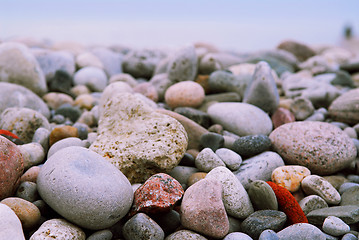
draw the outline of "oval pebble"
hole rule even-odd
[[[171,108],[182,107],[193,107],[195,108],[200,106],[204,100],[205,94],[203,87],[199,84],[195,82],[191,81],[184,81],[174,84],[167,89],[165,93],[165,101]]]
[[[215,151],[216,155],[218,155],[225,164],[227,168],[228,168],[233,171],[234,171],[238,170],[242,162],[242,158],[240,155],[233,151],[227,148],[220,148]]]
[[[277,234],[272,230],[264,230],[260,235],[258,239],[259,240],[279,240],[279,238]]]
[[[131,219],[127,221],[123,227],[123,235],[126,240],[139,240],[144,239],[163,240],[165,235],[163,231],[159,225],[147,215],[143,213],[139,213],[135,215],[131,218]]]
[[[90,235],[86,240],[111,240],[113,236],[112,232],[109,230],[100,230],[102,231],[98,231]]]
[[[302,180],[306,177],[310,175],[310,170],[305,167],[301,166],[289,165],[291,166],[282,166],[275,169],[272,173],[272,174],[271,178],[273,182],[283,187],[284,187],[291,192],[295,192],[300,189],[301,183]]]
[[[322,198],[320,196],[314,195],[311,195],[307,196],[298,202],[303,211],[305,215],[314,210],[323,208],[327,208],[328,206],[327,202]]]
[[[354,124],[358,123],[359,119],[358,113],[359,111],[359,104],[358,106],[359,99],[358,97],[359,93],[359,89],[357,88],[348,91],[337,98],[333,101],[329,107],[329,113],[330,115],[334,120],[350,124]]]
[[[240,155],[244,157],[249,157],[262,153],[262,152],[270,150],[271,145],[271,141],[268,136],[261,134],[257,135],[251,135],[245,136],[235,140],[232,146],[232,149]]]
[[[252,238],[248,235],[244,233],[240,232],[234,232],[229,234],[224,238],[222,239],[225,240],[253,240],[253,238]]]
[[[174,54],[169,61],[167,68],[168,78],[172,81],[176,82],[185,81],[193,81],[197,73],[197,67],[198,63],[197,55],[195,49],[193,45],[191,45],[181,49],[174,53]]]
[[[78,137],[78,129],[75,127],[66,125],[66,126],[57,127],[52,130],[49,137],[49,143],[51,147],[54,143],[55,143],[63,139],[73,137]]]
[[[294,239],[299,240],[314,240],[312,239],[321,240],[325,240],[326,238],[324,234],[320,229],[315,226],[311,224],[305,223],[298,223],[287,227],[277,233],[279,239],[284,240],[290,240]]]
[[[106,75],[104,71],[101,69],[97,67],[84,67],[75,73],[74,76],[73,81],[75,85],[84,85],[88,87],[91,90],[95,92],[97,91],[100,92],[104,90],[107,85],[108,80]]]
[[[339,218],[334,216],[329,216],[324,220],[322,228],[324,232],[333,236],[340,236],[345,234],[349,232],[350,230],[350,229],[349,225],[344,222]]]
[[[198,240],[206,240],[208,239],[199,234],[189,230],[179,230],[169,235],[164,239],[167,240],[181,240],[185,239]]]
[[[200,139],[200,142],[203,148],[209,148],[213,150],[211,151],[215,151],[220,148],[224,146],[224,137],[221,135],[216,133],[210,132],[202,135]]]
[[[13,239],[20,240],[25,240],[25,239],[21,223],[19,219],[15,213],[11,208],[6,205],[2,203],[0,203],[0,239],[3,240]]]
[[[59,140],[52,144],[48,151],[47,156],[47,158],[50,158],[53,154],[62,149],[67,147],[74,146],[85,147],[85,143],[80,139],[76,137],[69,137]]]
[[[278,202],[275,194],[272,188],[264,181],[260,180],[257,180],[250,183],[248,190],[248,194],[253,205],[255,210],[263,210],[267,209],[274,210],[278,210]],[[267,199],[264,202],[263,199]]]
[[[37,190],[37,184],[33,182],[25,181],[24,180],[19,186],[16,192],[15,196],[22,199],[26,200],[30,202],[33,202],[39,199],[38,193]]]
[[[225,166],[224,162],[222,161],[220,157],[215,154],[210,148],[205,148],[198,154],[195,160],[195,166],[201,171],[208,172],[217,167],[221,166]]]
[[[273,123],[274,128],[276,128],[286,123],[294,122],[295,121],[295,117],[293,113],[289,110],[285,108],[281,107],[279,107],[273,114],[271,118]]]

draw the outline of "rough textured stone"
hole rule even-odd
[[[314,210],[323,208],[327,208],[328,206],[327,202],[322,198],[320,196],[314,195],[310,195],[306,197],[299,201],[299,204],[306,216],[309,212],[310,212]]]
[[[195,167],[201,171],[208,172],[217,167],[221,166],[225,166],[224,162],[222,161],[220,157],[215,154],[210,148],[205,148],[198,154],[195,160]]]
[[[165,100],[168,105],[172,108],[181,107],[193,107],[195,108],[200,106],[204,100],[205,94],[203,87],[199,84],[195,82],[191,81],[181,81],[183,82],[176,83],[171,86],[166,90],[165,95]]]
[[[220,148],[215,151],[216,155],[220,157],[221,159],[230,170],[234,171],[238,170],[242,162],[242,157],[238,154],[231,150],[227,148]]]
[[[189,46],[184,48],[177,51],[171,58],[168,64],[167,68],[168,78],[172,81],[177,82],[184,81],[188,81],[186,80],[192,81],[194,80],[197,73],[197,57],[194,46]]]
[[[40,227],[30,238],[30,240],[42,240],[50,238],[55,239],[62,239],[81,240],[85,240],[86,236],[84,232],[78,227],[70,223],[63,219],[52,219],[43,223]]]
[[[312,211],[307,214],[308,221],[313,224],[318,225],[322,225],[326,217],[331,216],[335,216],[339,218],[345,222],[347,224],[351,224],[359,222],[359,206],[355,205],[348,205],[344,206],[337,206],[325,208],[317,209]]]
[[[65,148],[57,152],[49,158],[41,168],[37,181],[38,191],[43,200],[53,209],[68,220],[88,229],[102,229],[111,226],[127,214],[132,204],[133,196],[133,192],[130,183],[122,173],[99,155],[85,148],[73,146]]]
[[[186,190],[182,200],[181,209],[181,222],[184,227],[214,238],[223,238],[229,232],[229,224],[227,215],[222,200],[222,185],[219,181],[211,179],[203,179],[192,185]]]
[[[322,175],[331,174],[347,167],[354,159],[357,153],[355,145],[348,135],[346,134],[338,128],[328,123],[307,121],[305,122],[300,122],[288,123],[277,128],[270,134],[270,136],[274,150],[280,154],[287,164],[301,165],[307,167],[312,173]]]
[[[187,135],[185,130],[179,122],[168,116],[155,111],[143,101],[137,97],[129,93],[122,94],[113,96],[107,103],[100,119],[98,130],[98,136],[96,140],[89,148],[98,153],[106,158],[110,162],[123,172],[132,183],[145,181],[154,174],[160,172],[168,172],[174,168],[179,163],[185,152],[187,147]]]
[[[250,183],[248,190],[248,194],[255,210],[267,210],[265,209],[274,210],[278,210],[278,202],[275,194],[272,188],[264,181],[260,180],[257,180]]]
[[[271,141],[268,136],[261,134],[257,135],[250,135],[241,137],[235,140],[232,146],[232,149],[239,154],[244,157],[249,157],[262,153],[262,152],[270,150],[271,145]]]
[[[355,124],[359,122],[359,89],[357,88],[352,90],[351,90],[343,94],[334,100],[331,104],[329,108],[329,113],[330,115],[334,120],[344,122],[350,124]]]
[[[271,178],[273,182],[280,186],[284,187],[291,192],[295,192],[299,189],[301,185],[301,181],[306,177],[310,175],[310,170],[305,167],[301,166],[292,165],[288,166],[284,166],[276,168],[272,173]]]
[[[282,230],[277,233],[279,239],[284,240],[290,240],[294,239],[299,240],[314,240],[312,239],[321,240],[325,240],[326,238],[323,232],[318,228],[313,225],[306,223],[297,223],[299,224],[294,224]]]
[[[143,239],[154,240],[163,240],[165,235],[163,231],[159,225],[153,220],[150,217],[143,213],[138,213],[129,220],[127,221],[123,227],[123,235],[126,240],[139,240]]]
[[[25,239],[21,223],[19,219],[12,209],[6,205],[1,203],[0,204],[0,217],[1,215],[0,222],[0,240],[7,240],[12,239],[21,240],[25,240]]]

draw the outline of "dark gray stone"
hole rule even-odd
[[[241,81],[232,73],[228,71],[219,70],[214,72],[209,76],[208,83],[210,91],[214,93],[223,92],[235,92],[241,96],[242,98],[244,92],[247,85],[247,82]]]
[[[224,137],[221,135],[216,133],[210,132],[203,134],[200,139],[200,143],[203,148],[209,148],[215,151],[218,149],[223,147],[224,143]]]
[[[70,92],[70,90],[73,85],[73,81],[71,76],[68,72],[61,70],[57,70],[54,75],[53,77],[48,80],[48,84],[49,92],[58,92],[65,93],[69,95],[73,95]]]
[[[27,181],[25,181],[20,184],[16,192],[16,197],[17,197],[21,198],[30,202],[33,202],[39,199],[39,196],[37,191],[37,187],[36,183]]]
[[[142,213],[137,213],[139,214],[134,215],[131,219],[126,222],[123,228],[123,235],[126,240],[141,240],[145,239],[152,240],[163,240],[165,235],[164,232],[158,224],[148,216],[146,214]]]
[[[65,117],[69,118],[72,122],[76,122],[79,117],[80,117],[82,113],[80,109],[69,104],[62,104],[57,110],[56,108],[55,114],[60,114],[64,116]]]
[[[111,240],[113,236],[112,232],[109,230],[100,230],[102,231],[98,231],[90,235],[86,240]]]
[[[257,134],[259,135],[251,135],[238,138],[240,139],[235,140],[232,147],[234,151],[244,157],[250,157],[261,153],[270,149],[271,145],[271,141],[268,136],[261,134]]]
[[[179,164],[181,166],[186,166],[195,167],[195,159],[191,154],[187,153],[185,153],[181,160]]]
[[[341,199],[340,206],[349,205],[359,205],[359,186],[355,186],[348,189],[341,195]]]
[[[348,205],[344,206],[337,206],[326,208],[325,208],[314,210],[307,214],[308,221],[313,224],[318,225],[322,225],[326,217],[330,216],[334,216],[338,217],[344,221],[345,223],[350,224],[359,222],[359,206],[353,205]]]
[[[205,128],[208,128],[211,124],[211,120],[209,116],[206,112],[201,111],[194,108],[188,107],[179,107],[174,110],[174,111],[190,119],[199,124]]]
[[[172,233],[181,225],[180,220],[180,214],[177,212],[173,210],[171,210],[171,211],[167,213],[163,213],[151,216],[151,218],[157,222],[164,232],[167,235]]]

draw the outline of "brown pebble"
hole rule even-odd
[[[41,168],[38,166],[34,166],[30,168],[21,176],[20,181],[20,182],[24,182],[27,181],[36,183],[38,174],[39,174]]]
[[[49,141],[50,146],[54,144],[56,142],[62,139],[64,139],[70,137],[78,137],[78,130],[76,127],[68,126],[61,126],[63,127],[58,127],[53,129],[50,134]]]
[[[215,124],[211,126],[208,128],[209,133],[210,132],[214,132],[215,133],[222,134],[224,129],[222,128],[224,127],[219,124]]]
[[[193,173],[188,179],[187,183],[188,187],[201,180],[205,178],[207,174],[208,173],[202,172],[195,172],[197,173]]]
[[[76,97],[75,102],[74,102],[76,106],[78,106],[83,109],[91,110],[96,104],[96,100],[92,95],[88,94],[83,94]]]
[[[208,81],[209,79],[209,75],[198,75],[196,79],[195,78],[195,82],[196,82],[202,86],[205,91],[206,94],[210,93],[210,89]]]
[[[295,117],[293,113],[289,110],[285,108],[279,107],[274,113],[271,118],[273,123],[274,128],[276,128],[286,123],[294,122],[295,121]]]

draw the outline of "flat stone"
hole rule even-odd
[[[326,238],[323,232],[318,228],[311,224],[305,223],[298,223],[287,227],[277,233],[279,239],[284,240],[289,240],[293,239],[300,240],[310,240],[314,239],[321,240],[325,240]]]
[[[167,66],[167,68],[168,78],[172,81],[176,82],[185,81],[192,81],[194,80],[197,73],[197,63],[198,61],[194,46],[189,46],[183,48],[179,50],[171,57]]]
[[[253,105],[245,103],[233,102],[227,102],[225,103],[216,103],[212,105],[208,108],[208,113],[214,123],[221,124],[225,129],[234,133],[240,136],[243,136],[261,134],[268,135],[272,130],[272,123],[270,118],[264,111],[257,107]]]
[[[353,205],[347,205],[345,206],[337,206],[325,208],[314,210],[308,213],[307,216],[309,222],[316,225],[322,225],[326,217],[331,216],[335,216],[339,218],[345,222],[347,224],[351,224],[359,222],[359,206]]]
[[[349,225],[344,222],[339,218],[334,216],[329,216],[324,220],[322,228],[324,232],[333,236],[341,236],[349,232],[350,230],[350,229]]]
[[[284,187],[291,192],[295,192],[299,189],[301,185],[301,181],[306,177],[310,175],[310,170],[305,167],[301,166],[292,165],[288,166],[284,166],[276,168],[272,173],[271,178],[273,182],[283,187]]]
[[[3,240],[12,239],[25,240],[25,239],[21,223],[19,219],[15,213],[11,208],[4,204],[0,203],[0,215],[2,216],[0,219],[0,239]]]
[[[132,183],[145,181],[154,174],[160,172],[169,172],[179,163],[187,148],[187,135],[185,130],[181,124],[173,118],[157,112],[138,97],[129,93],[116,94],[108,101],[100,118],[97,138],[89,148],[101,155],[123,172]]]
[[[191,81],[182,81],[174,84],[167,89],[165,93],[165,101],[171,108],[182,107],[193,107],[195,108],[200,106],[204,100],[205,94],[203,87],[199,84],[195,82]]]
[[[127,221],[123,227],[122,231],[123,235],[126,240],[154,239],[163,240],[165,236],[165,235],[163,231],[159,225],[147,215],[143,213],[137,213],[137,214],[133,216],[130,220]]]
[[[334,120],[347,123],[350,124],[354,124],[358,123],[359,119],[359,109],[358,105],[359,101],[359,89],[353,89],[343,94],[334,100],[331,104],[328,110],[330,115]]]
[[[40,227],[30,238],[30,240],[41,240],[49,238],[59,239],[86,240],[86,236],[84,232],[77,226],[63,219],[50,219],[52,220],[45,221]]]
[[[242,158],[240,155],[233,151],[227,148],[220,148],[215,151],[216,155],[220,157],[223,162],[225,163],[226,167],[233,171],[234,171],[238,170],[242,162]]]
[[[210,179],[217,180],[221,182],[223,191],[223,198],[222,196],[223,203],[228,215],[238,218],[243,219],[247,217],[254,212],[253,207],[247,192],[239,181],[236,177],[228,168],[224,167],[216,167],[207,174],[205,178]]]
[[[199,234],[189,230],[179,230],[169,235],[164,239],[167,240],[181,240],[185,239],[198,240],[206,240],[208,239]]]
[[[222,161],[220,157],[213,152],[214,151],[209,148],[205,148],[198,154],[195,160],[195,165],[197,169],[204,172],[208,172],[217,167],[221,166],[225,166],[224,162]]]
[[[255,210],[267,210],[265,209],[274,210],[278,210],[278,202],[275,194],[272,188],[264,181],[260,180],[256,180],[256,181],[251,182],[248,189],[248,194]],[[262,200],[265,199],[265,201]]]
[[[127,214],[132,204],[133,196],[133,192],[130,184],[127,178],[111,164],[107,162],[104,158],[88,149],[74,146],[65,148],[57,152],[49,158],[41,168],[37,181],[38,190],[41,197],[50,207],[70,221],[85,228],[96,230],[112,226]]]
[[[327,208],[328,206],[327,202],[322,198],[320,196],[314,195],[310,195],[303,198],[303,199],[299,201],[299,204],[303,211],[305,215],[306,215],[312,211],[318,209]]]
[[[359,187],[359,184],[358,183],[348,182],[343,182],[345,183],[341,184],[338,190],[341,195],[343,195],[344,192],[350,189]]]
[[[326,175],[336,172],[349,166],[349,165],[354,159],[357,153],[355,146],[353,142],[348,135],[338,128],[328,123],[307,121],[303,122],[298,122],[288,123],[277,128],[270,134],[269,138],[271,139],[273,149],[281,155],[287,164],[299,165],[307,167],[313,174]]]
[[[268,136],[261,134],[257,135],[250,135],[241,137],[235,140],[232,146],[232,149],[240,155],[246,158],[254,156],[266,151],[270,150],[271,145],[271,141]]]

